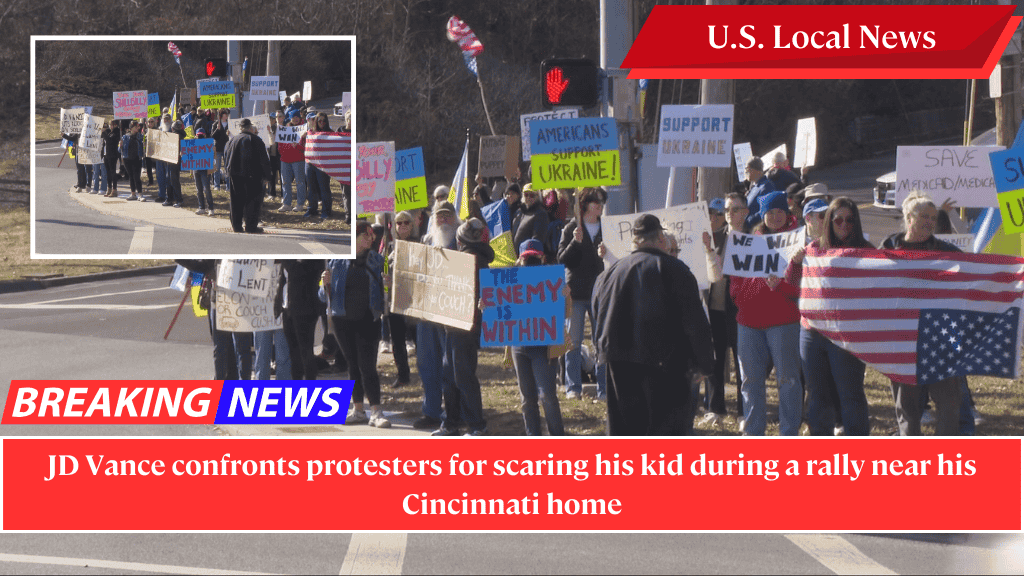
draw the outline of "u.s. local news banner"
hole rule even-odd
[[[3,530],[165,531],[246,530],[436,531],[440,530],[613,531],[745,530],[898,531],[1021,531],[1022,444],[1019,438],[573,438],[384,438],[347,436],[326,438],[248,437],[7,437],[0,440],[3,469]],[[633,78],[987,78],[1020,21],[1009,6],[656,6],[622,65]],[[245,424],[335,426],[343,423],[352,398],[352,381],[140,381],[11,381],[2,425],[212,425]],[[797,506],[796,514],[752,513],[749,498],[701,498],[697,494],[754,495],[766,504],[807,503],[809,494],[832,494],[828,506]],[[425,270],[416,289],[452,299],[460,293],[449,286],[434,286]],[[262,505],[269,495],[291,495],[313,505]],[[893,498],[926,503],[907,514],[892,514]],[[348,495],[372,499],[373,514],[357,514]],[[972,505],[938,506],[952,495],[970,495]]]

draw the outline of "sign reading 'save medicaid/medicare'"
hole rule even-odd
[[[543,188],[562,188],[591,186],[620,185],[621,179],[617,133],[614,118],[580,118],[535,121],[531,123],[531,144],[532,178],[534,185]]]

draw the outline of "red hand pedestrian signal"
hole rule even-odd
[[[548,98],[551,103],[556,104],[560,103],[562,95],[565,91],[569,83],[569,79],[563,79],[563,70],[559,67],[554,67],[549,70],[546,76],[546,80],[545,87]]]
[[[214,71],[215,71],[215,63],[213,62],[207,62],[206,66],[206,70],[207,76],[212,76]]]

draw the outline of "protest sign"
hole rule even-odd
[[[788,149],[785,143],[783,143],[773,149],[763,156],[760,157],[763,163],[765,172],[773,166],[774,160],[774,156],[778,153],[782,153],[782,155],[788,158]]]
[[[113,110],[115,119],[128,119],[143,118],[147,117],[148,109],[148,95],[146,90],[113,92]]]
[[[218,268],[218,274],[216,280],[217,287],[240,292],[255,296],[274,296],[276,289],[276,281],[280,270],[273,260],[265,259],[234,259],[230,260],[223,260]]]
[[[814,166],[816,158],[816,131],[815,118],[798,119],[793,168],[800,168]]]
[[[79,107],[77,108],[71,108],[67,109],[61,108],[60,123],[60,133],[69,135],[80,134],[84,124],[84,118],[87,113],[84,108]]]
[[[1024,231],[1024,148],[1014,147],[1008,150],[992,152],[988,155],[993,174],[993,182],[997,193],[997,197],[1004,233],[1019,233]]]
[[[745,169],[747,162],[753,157],[751,145],[748,141],[747,143],[734,144],[733,149],[738,179],[739,182],[746,180]]]
[[[993,166],[987,154],[1004,149],[996,146],[938,146],[897,146],[897,172],[895,198],[895,205],[899,207],[911,192],[917,190],[930,195],[938,205],[949,199],[955,200],[960,207],[993,207],[997,206],[996,187],[993,176]]]
[[[801,227],[794,230],[775,234],[753,235],[734,232],[727,238],[723,266],[723,275],[762,278],[772,275],[783,278],[793,253],[806,245],[805,227]]]
[[[102,152],[103,142],[101,136],[102,131],[104,127],[104,118],[85,114],[83,118],[83,125],[79,140],[79,144],[78,148],[79,156],[78,160],[80,164],[98,164],[102,162]]]
[[[158,130],[151,130],[147,132],[146,145],[146,157],[176,164],[179,159],[179,136],[172,132],[165,132]]]
[[[200,83],[197,83],[198,92],[199,96],[223,95],[235,93],[235,86],[233,81],[227,80],[229,81],[204,81]]]
[[[196,103],[196,91],[190,88],[183,88],[179,90],[179,98],[182,104],[189,104],[195,107]]]
[[[344,92],[342,100],[340,103],[336,103],[334,109],[334,116],[344,117],[346,113],[351,110],[351,92]]]
[[[181,143],[181,171],[209,170],[214,168],[214,139],[184,139]]]
[[[236,101],[235,94],[225,94],[221,95],[201,96],[201,107],[206,109],[221,108],[234,108],[236,105]]]
[[[420,208],[428,206],[428,202],[425,177],[425,170],[422,147],[397,151],[395,155],[395,212]]]
[[[518,168],[519,142],[517,138],[510,136],[481,136],[479,150],[477,175],[487,178],[504,176],[512,181]]]
[[[303,85],[302,96],[302,101],[307,102],[311,99],[312,93],[312,81],[305,81]]]
[[[670,207],[669,208],[645,212],[657,216],[667,233],[675,236],[680,248],[679,258],[688,266],[695,277],[700,288],[705,289],[710,286],[703,240],[703,232],[711,233],[710,221],[706,201]],[[632,227],[639,214],[627,215],[606,215],[601,218],[602,239],[606,250],[606,260],[610,263],[632,253]]]
[[[302,135],[306,133],[307,129],[306,123],[298,126],[283,126],[279,125],[275,136],[275,140],[277,143],[298,144]]]
[[[285,99],[287,96],[287,92],[285,91],[279,91],[278,96],[280,104],[283,107],[285,104]]]
[[[621,183],[621,176],[617,134],[614,118],[580,118],[574,119],[538,120],[531,123],[531,163],[533,184],[541,188],[562,188],[611,185],[616,186]]]
[[[358,204],[360,213],[392,212],[395,208],[395,188],[396,176],[394,168],[395,162],[395,154],[394,141],[359,144],[358,149],[357,178],[356,183],[356,200]]]
[[[734,119],[734,105],[718,105],[662,105],[662,118],[659,127],[659,133],[657,167],[713,167],[726,168],[730,167],[733,137]]]
[[[214,291],[216,298],[216,328],[223,331],[234,332],[254,332],[269,331],[283,328],[283,315],[275,317],[273,297],[269,296],[257,296],[238,291],[226,289],[218,289]]]
[[[256,131],[256,135],[260,137],[266,147],[272,144],[270,133],[270,121],[269,114],[262,114],[248,117]],[[244,118],[229,119],[229,133],[233,135],[241,134],[241,123]]]
[[[147,117],[160,117],[161,111],[158,93],[148,93],[147,98]]]
[[[951,243],[963,251],[970,253],[974,252],[973,248],[975,236],[975,234],[936,234],[935,238]]]
[[[250,100],[276,100],[279,86],[279,76],[252,76],[250,82],[250,90],[249,94]]]
[[[564,285],[565,270],[563,265],[538,266],[485,269],[479,271],[482,318],[480,347],[527,346],[558,345],[564,343],[565,301],[561,292]]]
[[[396,241],[395,280],[391,312],[422,319],[464,330],[472,329],[476,306],[475,274],[476,270],[475,257],[469,254],[405,241]]]
[[[530,142],[530,126],[533,121],[541,120],[579,118],[579,109],[564,109],[520,115],[522,160],[526,161],[530,160],[531,155]]]

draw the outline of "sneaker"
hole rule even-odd
[[[746,422],[745,418],[741,417],[740,416],[737,420],[738,424],[738,430],[740,434],[743,434],[745,431]]]
[[[344,425],[365,424],[371,422],[364,410],[353,408],[347,415]]]
[[[138,196],[134,195],[131,196],[126,199],[129,201],[134,201],[138,200]]]
[[[843,436],[845,433],[845,427],[842,425],[838,425],[834,427],[834,436]]]
[[[167,201],[164,201],[161,205],[165,207],[169,207],[174,205],[173,204]]]
[[[722,424],[722,419],[720,415],[713,412],[707,412],[701,420],[699,420],[698,424],[704,426],[718,426]]]
[[[427,416],[423,416],[413,422],[412,427],[416,429],[424,430],[422,429],[435,430],[441,427],[442,421],[438,419]]]
[[[487,436],[487,431],[486,427],[484,428],[475,430],[471,430],[463,435],[468,437],[483,436]]]
[[[415,344],[409,343],[407,343],[406,346],[407,353],[410,355],[414,355],[416,352],[416,348]]]
[[[200,208],[196,210],[195,214],[199,215],[203,215],[207,214],[207,211],[205,209],[201,208]]]
[[[581,394],[578,392],[571,390],[566,392],[566,399],[577,399],[581,398]]]
[[[597,404],[608,401],[607,400],[607,394],[602,392],[598,392],[595,396],[593,400],[593,404]]]
[[[983,424],[985,420],[979,411],[975,407],[971,407],[973,418],[976,426]]]
[[[934,425],[936,422],[936,418],[934,414],[931,410],[927,410],[922,413],[921,420],[921,425]]]
[[[171,206],[175,208],[180,208],[182,207],[181,203],[175,203]]]
[[[138,199],[139,202],[147,202],[148,200],[147,198],[143,196],[139,196]]]
[[[293,207],[291,207],[290,212],[298,212],[302,209],[297,206]]]
[[[438,429],[434,430],[431,434],[431,436],[459,436],[459,429],[451,429],[447,428],[442,424]]]
[[[391,428],[391,422],[384,417],[381,407],[378,407],[373,409],[369,420],[370,425],[377,428]]]
[[[382,341],[379,346],[379,354],[390,354],[392,351],[391,344],[387,342]]]
[[[209,209],[207,212],[208,215],[210,216],[214,216],[215,214],[215,210],[213,209]]]

